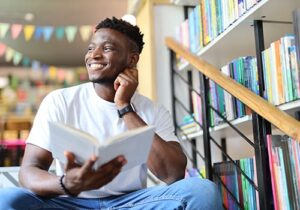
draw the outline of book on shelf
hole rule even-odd
[[[193,91],[191,94],[192,96],[192,101],[194,116],[195,120],[201,125],[202,125],[202,102],[201,98],[198,94]]]
[[[50,140],[50,145],[53,157],[65,164],[67,160],[64,155],[64,151],[69,151],[74,153],[76,161],[80,164],[84,163],[89,158],[95,154],[98,158],[93,167],[95,169],[99,168],[102,165],[111,160],[119,155],[124,155],[128,163],[122,168],[123,171],[147,162],[148,157],[151,147],[154,135],[154,126],[146,126],[127,131],[109,138],[102,143],[95,137],[81,130],[59,122],[49,122]]]
[[[264,98],[274,105],[278,105],[298,99],[300,97],[299,70],[297,61],[295,41],[295,36],[291,34],[287,34],[274,42],[271,43],[269,48],[266,48],[262,53],[263,73],[265,88],[265,93]]]
[[[283,37],[280,39],[281,43],[281,57],[283,76],[283,81],[285,100],[287,102],[296,99],[296,96],[295,91],[297,91],[293,89],[292,77],[291,72],[290,58],[289,51],[289,47],[293,46],[295,41],[295,39],[294,35],[291,34],[287,34],[287,35]]]
[[[257,180],[255,166],[255,158],[244,158],[233,162],[229,161],[214,163],[214,179],[216,183],[219,188],[222,195],[224,205],[228,210],[243,209],[259,209],[258,198],[258,194],[253,186],[241,171],[245,173],[250,180],[257,184]],[[238,165],[240,169],[238,169],[236,165]],[[231,194],[227,191],[230,190]],[[215,177],[218,176],[219,178]],[[226,187],[225,189],[224,184]]]
[[[196,53],[200,51],[223,32],[231,25],[242,16],[246,14],[259,0],[232,0],[228,1],[224,0],[216,0],[212,1],[208,0],[200,0],[195,6],[188,14],[187,18],[178,27],[182,33],[177,40],[183,45],[189,49],[194,53]]]
[[[300,209],[300,176],[299,172],[300,168],[299,164],[300,152],[299,154],[300,148],[299,143],[292,139],[286,136],[276,135],[267,135],[267,146],[269,158],[269,162],[270,168],[272,189],[275,209],[284,209],[285,207],[288,209]]]

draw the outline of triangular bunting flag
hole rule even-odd
[[[5,36],[10,26],[10,24],[6,23],[0,23],[0,37],[2,40]]]
[[[43,32],[43,27],[39,26],[36,26],[35,32],[34,35],[34,39],[38,40],[42,38]]]
[[[67,26],[66,28],[65,26],[65,31],[67,39],[69,42],[73,42],[75,38],[75,36],[77,32],[77,27],[75,26]]]
[[[62,40],[64,37],[65,31],[64,27],[60,26],[61,27],[57,27],[55,30],[55,35],[58,40]]]
[[[35,26],[33,25],[25,25],[24,28],[24,32],[25,40],[28,41],[31,39],[33,34],[35,30]]]
[[[52,35],[54,28],[51,26],[45,26],[43,29],[44,41],[48,42],[50,39]]]
[[[88,41],[92,32],[93,29],[92,26],[88,25],[83,25],[85,26],[80,26],[80,29],[79,29],[81,37],[83,41]]]
[[[20,34],[21,30],[22,32],[23,26],[20,24],[12,24],[11,27],[11,36],[13,40],[17,39]]]
[[[5,56],[5,60],[6,62],[10,62],[11,61],[13,57],[15,52],[12,48],[8,47],[7,48]]]
[[[6,45],[2,43],[0,43],[0,57],[2,57],[6,51]]]
[[[15,53],[13,57],[13,64],[17,66],[20,62],[22,59],[23,55],[19,52],[15,51]]]
[[[25,67],[28,67],[30,64],[30,59],[28,57],[24,57],[22,61],[22,65]]]

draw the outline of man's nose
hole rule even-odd
[[[102,51],[101,48],[97,47],[97,49],[96,47],[92,53],[91,52],[91,57],[94,58],[101,58],[103,54],[102,55]]]

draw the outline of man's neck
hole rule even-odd
[[[96,92],[96,94],[104,100],[111,102],[114,102],[115,91],[112,83],[111,85],[105,84],[105,85],[97,83],[93,83],[94,88]]]

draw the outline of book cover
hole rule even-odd
[[[290,205],[292,209],[296,209],[296,192],[294,191],[293,182],[293,176],[292,172],[290,154],[291,156],[291,151],[289,151],[288,138],[287,136],[283,136],[281,141],[282,155],[283,160],[284,164],[284,169],[286,180],[287,189],[289,204]]]
[[[271,81],[272,95],[273,101],[271,102],[275,105],[279,105],[280,104],[279,99],[279,95],[278,78],[279,76],[277,72],[276,61],[276,42],[272,42],[270,45],[270,61],[271,69],[270,67],[271,72],[270,77],[271,75]]]
[[[287,35],[281,38],[282,48],[281,56],[282,58],[282,65],[284,78],[285,98],[286,102],[291,101],[294,99],[293,96],[293,92],[294,92],[292,84],[292,79],[290,62],[290,58],[288,48],[293,45],[294,45],[295,40],[294,35]]]
[[[67,160],[64,155],[64,151],[69,151],[74,153],[77,163],[82,164],[93,155],[96,155],[98,158],[94,165],[94,169],[98,168],[103,164],[111,160],[119,155],[124,155],[128,163],[122,168],[123,171],[147,162],[148,157],[151,147],[154,135],[154,126],[146,126],[124,132],[118,135],[111,137],[104,142],[106,143],[100,143],[97,138],[83,131],[59,122],[49,122],[49,134],[50,146],[53,157],[65,164]]]
[[[284,96],[283,77],[281,58],[282,56],[280,52],[281,45],[281,40],[278,40],[274,42],[274,50],[275,62],[275,66],[277,77],[277,81],[273,81],[277,83],[277,90],[278,92],[276,93],[274,93],[278,95],[278,103],[281,104],[285,102]]]
[[[294,45],[295,46],[291,46],[288,48],[290,59],[291,74],[293,87],[294,93],[293,91],[294,97],[294,99],[296,99],[300,97],[300,93],[299,74],[299,70],[297,61],[296,56],[296,46]]]

